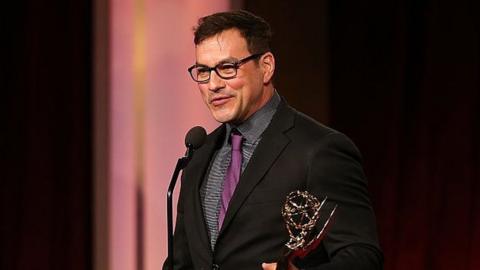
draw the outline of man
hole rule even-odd
[[[275,269],[288,237],[281,211],[287,195],[294,190],[307,191],[319,198],[327,196],[329,201],[338,205],[334,221],[321,245],[306,258],[290,263],[290,269],[382,269],[382,256],[377,240],[374,217],[368,196],[366,182],[360,163],[360,154],[351,141],[344,135],[318,123],[288,106],[275,90],[272,80],[275,69],[275,59],[269,47],[271,33],[269,25],[262,19],[246,11],[236,11],[214,14],[200,19],[195,32],[195,41],[196,64],[189,68],[190,75],[197,83],[204,101],[214,118],[223,124],[209,135],[204,146],[197,150],[189,165],[183,172],[174,239],[174,269]]]

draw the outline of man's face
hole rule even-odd
[[[268,82],[271,76],[267,74],[266,69],[262,63],[262,56],[258,65],[255,60],[251,60],[241,65],[237,71],[237,76],[232,79],[221,79],[215,71],[211,72],[209,81],[205,83],[199,83],[198,86],[204,101],[208,107],[212,115],[218,122],[225,123],[241,123],[247,119],[267,102],[273,93],[272,89],[267,89],[264,82]],[[230,29],[206,39],[196,46],[196,64],[213,67],[222,62],[234,62],[252,55],[248,50],[246,41],[237,29]]]

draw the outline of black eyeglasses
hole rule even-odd
[[[250,60],[255,59],[263,55],[265,53],[260,53],[258,54],[254,54],[242,59],[235,62],[226,62],[220,63],[213,67],[209,67],[204,65],[198,65],[196,64],[190,67],[188,70],[193,80],[199,83],[205,83],[210,80],[211,70],[215,71],[218,76],[223,79],[231,79],[236,77],[238,68],[242,65]]]

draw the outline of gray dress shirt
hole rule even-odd
[[[211,248],[214,249],[219,230],[218,225],[218,218],[220,207],[220,202],[224,179],[231,157],[230,133],[233,128],[237,129],[242,135],[244,139],[242,146],[242,174],[261,139],[261,136],[270,123],[273,116],[281,99],[276,90],[271,99],[259,110],[244,122],[237,126],[230,124],[226,124],[226,135],[222,147],[215,152],[212,159],[207,173],[201,187],[200,193],[203,211],[210,238]]]

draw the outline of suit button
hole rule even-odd
[[[215,264],[212,265],[212,270],[219,270],[220,269],[219,265]]]

